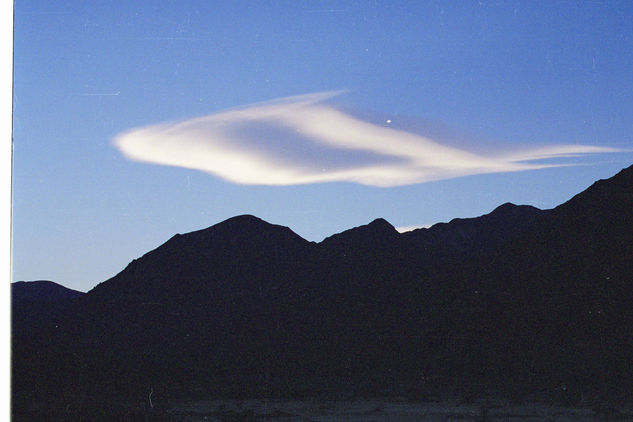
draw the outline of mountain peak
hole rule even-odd
[[[388,222],[382,218],[377,218],[368,224],[356,227],[331,236],[323,240],[322,244],[326,245],[334,243],[347,243],[360,245],[365,243],[370,244],[378,244],[386,240],[391,240],[396,238],[399,236],[399,232]]]
[[[503,204],[494,209],[493,212],[504,212],[515,208],[519,206],[515,204],[510,202],[507,202]]]
[[[288,227],[270,223],[258,217],[249,214],[245,214],[232,217],[207,228],[189,233],[181,236],[210,236],[231,239],[242,238],[243,236],[250,237],[252,236],[257,237],[265,236],[263,237],[277,236],[288,237],[307,242]]]
[[[269,223],[256,216],[248,214],[243,214],[245,215],[240,215],[229,218],[206,229],[205,230],[218,228],[221,227],[241,228],[242,227],[247,228],[269,226],[273,226]]]
[[[226,223],[230,222],[239,223],[266,223],[265,221],[260,218],[250,214],[242,214],[244,215],[240,215],[232,217],[224,221]]]
[[[54,282],[46,280],[38,280],[34,281],[19,281],[11,284],[12,300],[20,302],[25,301],[50,302],[75,298],[83,295],[84,293],[79,291],[73,290]]]
[[[382,218],[377,218],[367,225],[366,227],[371,228],[375,230],[379,230],[389,232],[397,232],[397,231],[393,225],[392,225],[386,220]]]
[[[520,213],[521,215],[529,213],[529,214],[536,213],[540,211],[538,208],[528,205],[517,205],[510,202],[506,202],[493,210],[489,215],[497,217],[500,216],[511,216],[509,215]]]

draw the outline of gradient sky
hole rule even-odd
[[[506,201],[551,209],[599,179],[609,177],[633,161],[633,2],[474,1],[463,2],[323,1],[16,1],[14,30],[13,281],[47,279],[84,292],[116,274],[130,262],[177,234],[204,228],[238,214],[253,214],[269,222],[288,226],[305,239],[319,241],[328,235],[383,217],[397,227],[424,225],[485,214]]]

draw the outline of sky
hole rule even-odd
[[[121,271],[129,263],[177,234],[205,228],[236,215],[253,214],[269,222],[286,226],[313,242],[382,216],[397,228],[416,227],[486,214],[505,201],[551,209],[600,180],[633,163],[633,2],[513,1],[400,2],[390,1],[64,1],[18,0],[14,1],[12,239],[12,281],[48,279],[84,292]]]

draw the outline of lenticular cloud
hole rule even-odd
[[[382,124],[372,123],[346,113],[327,102],[339,92],[324,92],[287,98],[225,111],[180,122],[155,125],[131,130],[116,137],[115,146],[129,159],[143,162],[188,168],[207,172],[234,183],[260,185],[290,185],[329,182],[350,182],[379,187],[399,186],[476,174],[522,171],[557,166],[534,161],[592,153],[617,152],[611,148],[576,145],[550,146],[506,153],[499,155],[475,153],[442,144],[426,137]]]

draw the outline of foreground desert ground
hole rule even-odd
[[[508,421],[512,422],[525,421],[577,422],[590,421],[633,421],[633,409],[625,406],[603,407],[566,407],[535,403],[518,405],[501,404],[488,401],[465,404],[445,402],[441,403],[413,403],[404,401],[368,400],[339,401],[309,400],[299,401],[235,400],[215,400],[207,401],[186,402],[174,404],[170,413],[178,420],[191,422],[206,421],[283,421],[287,422],[302,421],[324,422],[343,421],[355,422],[412,421]]]

